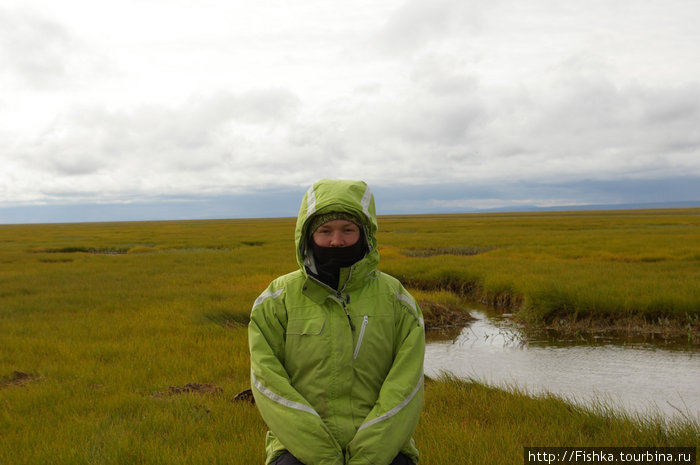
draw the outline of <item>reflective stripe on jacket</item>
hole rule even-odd
[[[286,449],[306,465],[355,464],[388,465],[400,450],[417,463],[418,455],[411,436],[417,424],[423,400],[423,361],[425,345],[422,314],[414,299],[396,279],[377,270],[379,259],[376,244],[377,223],[373,196],[364,182],[323,180],[316,183],[303,198],[295,233],[297,256],[300,269],[274,280],[254,303],[249,328],[249,340],[251,355],[251,383],[258,408],[269,429],[266,443],[268,464]],[[339,290],[331,289],[308,274],[316,266],[303,238],[307,237],[306,225],[311,217],[331,211],[341,211],[352,214],[362,220],[369,251],[364,258],[349,268],[341,270]]]

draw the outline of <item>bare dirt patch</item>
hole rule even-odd
[[[0,380],[0,388],[4,388],[16,386],[23,386],[30,383],[35,382],[40,380],[39,376],[19,371],[14,371],[11,375]]]
[[[457,328],[465,327],[475,320],[466,309],[455,306],[447,305],[431,301],[423,300],[419,304],[424,311],[424,321],[426,330]]]
[[[223,392],[222,388],[214,384],[208,383],[189,383],[182,386],[170,386],[167,391],[156,392],[153,396],[159,398],[185,394],[212,395],[219,394]]]

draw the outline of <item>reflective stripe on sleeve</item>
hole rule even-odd
[[[420,317],[414,301],[408,296],[397,291],[396,295],[399,300],[407,304],[409,307],[413,309],[414,315],[418,320],[421,326],[424,327],[424,318]]]
[[[253,307],[255,307],[259,305],[269,298],[277,298],[282,293],[284,289],[282,288],[273,292],[271,291],[267,291],[261,294],[255,301],[253,305]]]
[[[399,404],[384,414],[372,420],[368,421],[364,423],[358,428],[358,432],[366,428],[378,423],[391,417],[395,415],[400,411],[413,399],[420,389],[423,384],[423,375],[421,374],[420,378],[418,383],[414,389],[407,398],[406,398]]]
[[[271,391],[264,386],[257,379],[251,371],[251,377],[252,383],[258,391],[273,401],[290,408],[299,410],[310,413],[320,418],[320,415],[311,407],[307,405],[287,399]]]

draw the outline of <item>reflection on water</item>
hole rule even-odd
[[[700,419],[700,351],[691,349],[671,351],[648,344],[624,345],[605,344],[599,345],[568,345],[545,342],[527,342],[515,327],[490,320],[484,313],[473,311],[471,315],[478,319],[451,340],[429,342],[426,349],[425,370],[428,376],[437,376],[442,372],[450,372],[461,377],[468,377],[499,386],[516,386],[530,393],[549,392],[583,404],[596,400],[602,401],[608,405],[640,413],[660,413],[668,417],[686,415]]]

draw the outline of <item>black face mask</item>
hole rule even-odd
[[[310,240],[318,272],[318,278],[323,282],[334,289],[337,289],[340,272],[340,269],[350,266],[363,258],[367,251],[366,242],[362,233],[361,236],[355,244],[345,247],[323,247],[319,246],[312,240]]]

